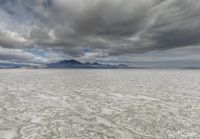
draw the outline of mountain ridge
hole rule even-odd
[[[117,65],[105,64],[101,64],[96,62],[92,63],[88,62],[81,62],[76,60],[70,59],[72,60],[63,60],[55,63],[51,63],[46,65],[46,68],[128,68],[128,65],[122,64]]]

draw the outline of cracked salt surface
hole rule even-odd
[[[30,70],[20,69],[18,70],[0,70],[0,139],[152,139],[196,139],[200,138],[200,71],[196,70]]]

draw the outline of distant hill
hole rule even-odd
[[[62,60],[64,61],[60,61],[56,63],[51,63],[46,65],[46,68],[128,68],[128,66],[123,64],[117,65],[104,64],[100,64],[95,62],[96,63],[91,63],[89,62],[83,63],[79,61],[73,60]]]
[[[181,69],[195,69],[199,70],[200,68],[200,67],[186,67]]]
[[[43,68],[43,66],[32,65],[26,64],[21,64],[17,63],[19,64],[15,63],[0,63],[0,69],[12,69],[23,68],[27,69],[25,68],[34,69],[39,68]]]
[[[9,68],[18,68],[26,66],[22,64],[6,63],[0,63],[0,69]]]

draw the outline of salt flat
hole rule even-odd
[[[12,69],[8,70],[0,70],[0,139],[152,139],[196,139],[200,138],[200,71],[196,70],[103,70],[45,70]]]

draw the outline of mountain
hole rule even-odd
[[[128,66],[123,64],[118,65],[102,64],[96,63],[98,62],[92,63],[88,62],[84,63],[74,60],[62,60],[64,61],[60,61],[56,63],[51,63],[46,65],[47,68],[95,68],[93,69],[98,68],[128,68]]]
[[[12,69],[23,68],[27,69],[26,68],[30,69],[43,68],[43,66],[39,65],[33,65],[27,64],[13,63],[0,63],[0,69]]]
[[[84,64],[78,61],[74,60],[62,60],[64,61],[60,61],[56,63],[51,63],[46,65],[48,66],[45,67],[50,68],[81,68]]]
[[[6,63],[0,63],[0,69],[9,68],[18,68],[26,66],[22,64]]]
[[[195,69],[199,70],[200,68],[200,67],[186,67],[181,69]]]
[[[99,69],[111,69],[126,68],[130,68],[126,65],[122,64],[118,65],[104,64],[96,63],[98,62],[93,63],[87,62],[83,63],[79,61],[73,60],[62,60],[64,61],[60,61],[55,63],[46,64],[48,65],[37,66],[22,64],[6,63],[0,63],[0,69],[4,69],[17,68],[47,68],[53,69],[54,68],[82,68]]]

